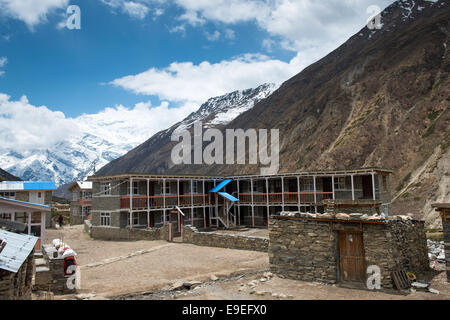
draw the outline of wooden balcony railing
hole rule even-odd
[[[253,193],[253,203],[262,204],[267,203],[267,201],[272,204],[275,203],[283,203],[283,197],[284,199],[284,203],[288,204],[291,203],[296,204],[299,202],[298,199],[299,194],[296,192],[287,192],[283,193]],[[300,192],[300,203],[315,203],[314,198],[314,192]],[[332,199],[333,195],[332,192],[316,192],[316,202],[319,203],[326,199]],[[238,197],[241,203],[251,203],[252,196],[251,193],[240,193]]]
[[[84,207],[87,206],[92,206],[92,198],[87,198],[85,199],[80,199],[80,206]]]
[[[133,205],[133,209],[146,209],[148,201],[150,201],[150,208],[163,208],[165,203],[165,207],[171,207],[178,206],[182,207],[189,206],[197,206],[205,204],[214,204],[214,198],[207,194],[195,194],[193,195],[169,195],[165,196],[165,201],[163,196],[132,196]],[[126,209],[130,208],[130,196],[123,196],[120,200],[120,205],[121,209]]]
[[[133,205],[133,209],[160,208],[164,208],[164,203],[166,208],[177,206],[183,207],[207,205],[215,205],[215,195],[211,194],[196,194],[192,195],[169,195],[165,196],[165,201],[163,196],[132,196]],[[268,199],[270,204],[278,203],[282,203],[284,197],[284,204],[298,204],[298,192],[286,192],[284,193],[253,193],[253,203],[258,204],[266,204]],[[300,204],[309,203],[314,204],[314,192],[300,192]],[[325,199],[332,199],[332,192],[316,192],[316,197],[317,203],[321,202]],[[249,193],[241,193],[237,196],[242,204],[250,204],[252,195]],[[130,196],[124,196],[120,198],[120,209],[130,209]],[[217,200],[220,205],[224,202],[222,197],[218,196]],[[146,203],[150,200],[149,207]]]

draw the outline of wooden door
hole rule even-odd
[[[364,253],[362,237],[362,232],[352,231],[340,231],[339,234],[340,270],[340,280],[343,282],[361,282],[365,281],[365,272]]]
[[[333,189],[332,184],[332,178],[330,177],[326,177],[328,178],[324,178],[322,179],[323,185],[323,192],[332,192]]]
[[[368,199],[373,199],[372,180],[372,176],[366,175],[367,176],[362,176],[363,197],[363,198]]]

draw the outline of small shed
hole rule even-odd
[[[380,271],[382,289],[389,289],[394,287],[392,273],[402,271],[420,273],[429,270],[429,265],[424,222],[415,220],[404,220],[399,217],[387,219],[370,217],[369,219],[355,218],[318,217],[301,213],[272,216],[269,229],[269,258],[271,271],[289,278],[306,281],[316,281],[326,283],[343,283],[366,286],[368,267],[373,266]]]
[[[0,253],[0,300],[20,300],[31,299],[32,281],[34,269],[34,248],[39,238],[29,235],[21,234],[0,230],[0,237],[2,249]]]
[[[432,204],[432,207],[436,209],[435,210],[439,212],[442,220],[445,247],[446,269],[447,278],[447,282],[450,282],[450,203],[434,203],[436,204]]]

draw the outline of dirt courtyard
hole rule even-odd
[[[269,269],[269,262],[267,253],[200,246],[162,241],[141,241],[127,242],[92,240],[83,230],[83,226],[73,226],[58,230],[47,230],[47,238],[45,243],[50,243],[53,238],[61,238],[77,252],[77,262],[81,269],[81,294],[87,294],[94,299],[112,298],[131,299],[236,299],[363,299],[377,300],[418,299],[422,300],[437,299],[450,300],[450,287],[446,280],[444,272],[434,271],[430,280],[432,288],[439,290],[439,294],[418,291],[409,292],[383,291],[379,292],[344,288],[339,286],[284,279],[267,273]],[[190,290],[180,287],[184,282],[199,281]],[[55,299],[73,298],[71,296],[60,296]]]

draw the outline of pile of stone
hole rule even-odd
[[[430,261],[442,263],[446,263],[445,256],[445,246],[444,241],[433,241],[429,239],[427,239],[427,244],[429,253],[428,254]]]

